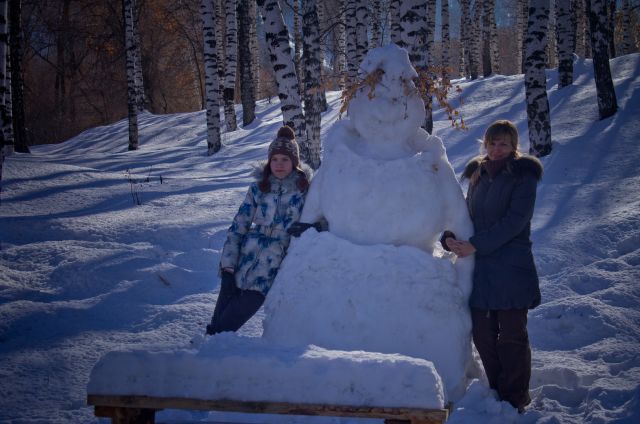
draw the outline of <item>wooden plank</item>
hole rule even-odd
[[[104,395],[94,395],[88,394],[87,399],[88,405],[99,406],[151,409],[157,410],[164,409],[180,409],[251,413],[261,413],[295,415],[352,417],[357,418],[380,418],[391,420],[409,421],[413,424],[432,424],[443,423],[448,419],[449,411],[444,409],[376,407],[340,405],[308,404],[300,404],[280,402],[267,402],[239,401],[227,399],[209,400],[186,398],[167,397]]]

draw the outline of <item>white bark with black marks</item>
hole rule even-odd
[[[556,32],[557,40],[558,62],[558,87],[561,88],[573,84],[573,53],[572,49],[574,42],[573,24],[571,14],[571,0],[556,0],[556,16],[557,28]]]
[[[301,23],[300,0],[292,0],[293,18],[293,30],[294,52],[294,62],[296,71],[299,81],[299,88],[302,90],[304,86],[304,74],[302,64],[302,34]],[[301,90],[300,94],[303,98],[303,93]]]
[[[333,64],[333,76],[338,81],[339,87],[342,91],[345,87],[345,81],[347,70],[346,47],[346,31],[345,27],[344,14],[340,13],[338,21],[333,30],[332,39],[334,55]]]
[[[237,4],[236,0],[224,0],[225,32],[225,51],[223,91],[223,96],[225,120],[226,132],[237,130],[237,126],[235,110],[235,94],[237,63],[238,42],[237,25]]]
[[[516,65],[517,63],[519,73],[524,73],[523,69],[524,57],[524,40],[526,37],[528,12],[528,0],[516,0],[516,23],[515,27],[516,47]]]
[[[546,52],[547,58],[547,68],[555,68],[557,63],[557,59],[556,32],[556,19],[555,12],[552,10],[550,13],[548,21],[548,34],[547,38],[548,40]]]
[[[441,61],[442,65],[442,77],[445,81],[445,82],[449,80],[450,69],[451,65],[451,46],[450,39],[449,16],[449,4],[448,0],[441,0],[442,35]]]
[[[360,64],[357,60],[357,42],[356,19],[357,0],[344,0],[344,11],[345,43],[346,73],[347,85],[353,85],[357,79],[358,69]]]
[[[135,63],[136,45],[135,40],[133,0],[123,0],[123,9],[125,29],[126,72],[127,78],[127,93],[128,115],[128,121],[129,141],[128,150],[138,150],[138,108],[137,101],[138,99],[136,87]]]
[[[356,8],[355,12],[356,22],[355,21],[356,43],[356,64],[358,69],[368,51],[369,46],[368,37],[368,31],[369,15],[368,11],[367,0],[355,0]]]
[[[255,25],[255,19],[252,19],[250,7],[255,2],[252,0],[239,0],[237,5],[238,35],[238,58],[240,85],[240,91],[243,115],[243,126],[250,124],[255,118],[255,110],[256,100],[254,84],[254,73],[257,72],[254,67],[251,49],[251,27]]]
[[[401,33],[402,29],[400,25],[400,6],[401,0],[389,0],[389,21],[390,37],[391,43],[399,45],[401,38]]]
[[[283,118],[283,123],[293,128],[302,153],[306,152],[306,133],[305,122],[299,92],[299,86],[292,55],[292,49],[289,42],[289,32],[286,27],[278,1],[274,0],[257,0],[264,23],[265,40],[268,47],[270,60],[276,80]]]
[[[575,53],[579,56],[585,58],[591,58],[590,26],[589,23],[587,9],[586,10],[588,0],[573,0],[574,17],[576,24],[576,34]]]
[[[380,0],[372,0],[370,4],[371,8],[371,43],[371,48],[381,47],[382,43],[381,7]]]
[[[7,143],[6,128],[11,126],[11,122],[8,118],[9,115],[6,108],[6,102],[9,92],[7,82],[7,55],[9,47],[8,42],[9,35],[8,26],[8,1],[4,0],[0,0],[0,118],[2,121],[2,133],[0,136],[0,183],[2,180],[2,172],[5,155],[5,150],[9,144]]]
[[[138,29],[139,21],[139,7],[136,0],[132,0],[134,42],[135,46],[134,55],[134,66],[136,101],[136,105],[139,112],[145,111],[146,99],[144,88],[144,82],[142,64],[142,49],[141,40]]]
[[[527,37],[525,39],[525,73],[524,77],[530,147],[529,152],[538,157],[547,156],[551,151],[552,147],[551,142],[550,111],[546,88],[546,76],[545,72],[546,58],[546,51],[549,10],[549,0],[530,0]]]
[[[632,51],[632,46],[630,32],[631,25],[630,22],[630,13],[631,13],[629,0],[622,0],[622,29],[621,27],[622,35],[622,47],[621,45],[623,55],[630,54]]]
[[[460,32],[461,40],[461,48],[460,50],[462,66],[461,67],[463,71],[462,75],[467,78],[470,78],[471,74],[470,69],[472,42],[472,23],[470,5],[470,0],[459,0],[461,12]]]
[[[591,45],[593,56],[594,75],[596,84],[597,98],[600,119],[604,119],[611,116],[617,112],[617,100],[610,69],[609,58],[609,39],[607,23],[608,21],[606,0],[588,0],[587,9],[589,16],[591,39]]]
[[[307,146],[305,154],[305,161],[314,169],[318,169],[320,165],[321,143],[320,137],[322,104],[321,69],[320,34],[316,0],[303,0],[303,52],[302,61],[305,74],[305,88],[304,92],[305,116],[307,135]]]
[[[500,74],[500,60],[498,46],[498,40],[497,27],[495,15],[495,0],[490,0],[485,3],[486,11],[488,17],[489,33],[490,56],[491,60],[491,74]]]
[[[426,19],[427,9],[427,3],[423,0],[405,0],[400,3],[400,40],[395,44],[407,50],[411,62],[415,68],[422,69],[426,67],[427,63],[426,45],[427,31],[427,23]]]
[[[203,28],[205,80],[206,106],[207,142],[207,154],[212,155],[221,149],[220,126],[219,76],[218,71],[217,56],[218,52],[217,48],[216,29],[216,9],[215,0],[201,0],[201,12]]]

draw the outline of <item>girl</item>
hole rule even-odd
[[[526,325],[528,310],[539,306],[541,299],[538,277],[532,254],[530,235],[530,226],[535,204],[537,183],[544,171],[538,158],[518,153],[518,131],[511,121],[501,120],[492,124],[485,132],[483,139],[486,156],[472,159],[466,166],[462,177],[469,179],[467,204],[474,227],[474,234],[468,241],[456,240],[452,233],[445,234],[443,246],[462,258],[475,253],[475,265],[473,278],[473,288],[470,299],[473,339],[482,361],[491,388],[496,390],[501,400],[508,401],[521,413],[530,402],[529,383],[531,372],[531,353]]]
[[[290,242],[290,235],[286,232],[293,222],[297,222],[302,211],[311,173],[310,168],[300,162],[299,149],[293,130],[289,126],[284,126],[278,131],[276,139],[269,146],[267,164],[255,173],[256,181],[252,183],[245,198],[228,231],[221,257],[220,265],[221,287],[211,322],[206,328],[206,333],[210,335],[225,331],[236,331],[255,314],[263,303],[276,275]]]

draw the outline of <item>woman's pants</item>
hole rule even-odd
[[[259,309],[265,300],[265,296],[260,292],[253,290],[244,290],[237,287],[233,278],[229,278],[223,275],[221,286],[211,322],[206,328],[206,334],[212,335],[218,333],[226,331],[236,331],[250,319]]]
[[[495,310],[481,310],[471,308],[473,340],[479,353],[491,388],[497,391],[501,400],[507,401],[520,411],[531,402],[529,394],[529,383],[531,375],[531,353],[527,329],[527,309]]]

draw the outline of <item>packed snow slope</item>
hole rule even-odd
[[[224,148],[211,158],[206,156],[204,113],[140,116],[140,151],[127,152],[127,121],[92,129],[60,145],[34,147],[31,155],[16,154],[5,161],[0,216],[0,423],[90,423],[98,421],[85,403],[86,388],[92,366],[107,352],[130,350],[176,350],[197,344],[213,309],[219,285],[216,269],[225,232],[249,184],[252,163],[266,156],[266,149],[282,119],[276,102],[258,104],[258,120],[247,127],[224,135]],[[548,92],[552,115],[553,154],[543,159],[545,174],[539,188],[533,224],[534,253],[541,277],[543,304],[531,312],[529,326],[533,349],[532,406],[520,417],[510,406],[497,402],[481,381],[474,382],[456,406],[449,423],[640,423],[640,211],[640,120],[640,57],[637,53],[610,61],[620,110],[612,117],[599,122],[591,62],[580,60],[575,65],[575,85],[558,90],[556,72],[548,71]],[[459,108],[470,128],[466,133],[452,128],[441,111],[435,113],[435,127],[458,174],[478,149],[477,140],[490,122],[503,118],[514,120],[522,135],[524,151],[528,148],[522,75],[493,77],[461,84],[464,102]],[[357,422],[353,420],[269,417],[167,411],[157,415],[163,421],[315,422]],[[323,134],[338,117],[338,93],[329,93],[329,110],[323,117]],[[260,313],[241,330],[243,336],[260,336],[264,314]]]

